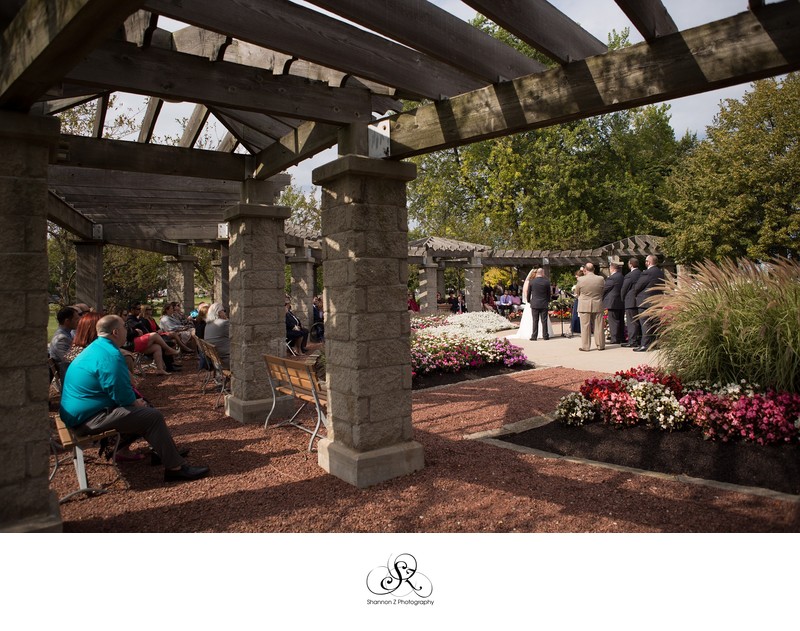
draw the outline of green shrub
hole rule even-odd
[[[658,345],[667,368],[685,381],[702,379],[712,383],[737,383],[743,380],[758,383],[765,387],[794,392],[800,392],[800,263],[785,259],[776,259],[768,264],[761,265],[745,260],[698,264],[678,283],[676,278],[667,277],[665,293],[653,299],[648,313],[660,318],[661,324],[658,335]]]

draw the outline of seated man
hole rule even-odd
[[[512,299],[509,291],[505,290],[499,300],[499,304],[498,305],[500,314],[506,316],[509,314],[512,309]]]
[[[210,473],[207,466],[189,466],[177,449],[160,411],[147,405],[143,399],[137,398],[132,386],[127,366],[119,350],[126,340],[127,332],[124,321],[119,316],[109,315],[101,318],[97,324],[98,338],[89,344],[71,364],[63,386],[60,407],[60,415],[65,424],[78,434],[83,436],[101,433],[110,429],[115,429],[124,434],[144,437],[165,466],[165,481],[182,481],[199,479]]]
[[[57,314],[57,320],[59,325],[51,341],[49,348],[49,355],[55,362],[59,372],[59,378],[63,381],[67,365],[64,360],[72,345],[73,333],[76,328],[81,317],[81,313],[73,307],[66,306],[60,309]]]
[[[322,296],[315,296],[312,302],[313,314],[313,325],[319,325],[316,330],[318,331],[317,335],[318,341],[324,341],[324,314]]]
[[[303,328],[299,319],[291,310],[289,301],[285,303],[286,314],[285,318],[287,335],[286,335],[289,342],[295,349],[298,354],[305,354],[307,350],[306,346],[308,339],[309,331]]]

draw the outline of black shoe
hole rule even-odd
[[[151,460],[150,462],[151,466],[157,466],[162,464],[162,461],[160,457],[155,451],[151,451],[150,456]],[[190,452],[192,448],[183,448],[179,450],[179,455],[185,458]]]
[[[208,475],[210,471],[209,467],[205,466],[197,466],[183,465],[177,470],[165,470],[164,479],[165,482],[174,481],[188,481],[200,479]]]
[[[624,342],[619,345],[622,347],[629,347],[632,345],[627,342]]]
[[[530,341],[537,341],[537,338],[535,337],[530,337],[530,339],[529,337]]]
[[[547,337],[542,338],[546,341],[550,339],[549,336]]]
[[[179,372],[183,369],[179,366],[174,365],[172,366],[168,366],[164,369],[168,372]]]
[[[633,349],[634,352],[646,352],[648,349],[649,348],[644,346],[640,346],[638,347]]]

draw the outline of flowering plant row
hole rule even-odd
[[[640,366],[630,370],[618,372],[610,379],[589,379],[580,387],[580,392],[568,395],[560,400],[556,410],[556,419],[566,424],[579,426],[585,423],[598,421],[620,427],[643,424],[669,431],[695,426],[700,429],[705,439],[723,441],[742,440],[751,441],[761,445],[800,442],[800,395],[772,390],[762,391],[757,384],[709,384],[697,382],[682,384],[678,378],[648,366]]]
[[[411,341],[412,376],[416,377],[434,372],[459,372],[464,369],[477,368],[487,365],[504,365],[509,367],[524,364],[527,359],[521,348],[512,344],[508,340],[486,336],[477,337],[473,335],[445,332],[437,334],[415,335]]]

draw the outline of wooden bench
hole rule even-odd
[[[327,393],[325,389],[320,383],[313,368],[313,361],[309,359],[292,359],[268,355],[264,355],[273,396],[273,404],[264,426],[266,430],[271,417],[275,409],[278,395],[286,395],[291,396],[303,402],[301,406],[290,419],[278,423],[276,427],[290,425],[311,434],[308,450],[312,451],[314,439],[318,436],[321,425],[327,425],[325,410],[327,406]],[[309,402],[315,406],[317,414],[317,420],[315,428],[311,430],[295,420],[299,414]]]
[[[84,454],[84,447],[106,439],[111,439],[115,441],[111,461],[117,472],[117,477],[111,482],[107,486],[121,478],[124,482],[127,489],[129,487],[116,462],[116,453],[120,438],[118,430],[110,430],[97,434],[82,436],[77,435],[71,428],[67,427],[58,414],[56,414],[55,421],[60,443],[65,451],[71,451],[79,488],[59,499],[59,504],[79,493],[96,494],[109,492],[107,488],[94,488],[89,486],[86,472]],[[56,454],[54,470],[49,478],[53,478],[58,468],[59,462]]]

